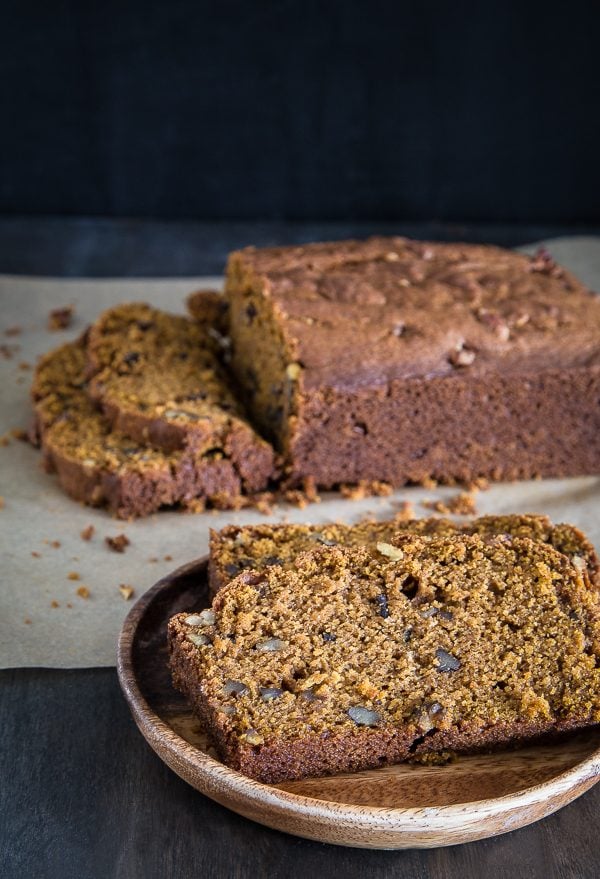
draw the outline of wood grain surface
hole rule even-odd
[[[118,671],[123,690],[140,731],[164,762],[192,786],[223,805],[255,821],[292,834],[333,844],[369,848],[412,848],[446,846],[501,834],[544,818],[588,790],[600,776],[600,738],[598,730],[570,736],[550,744],[537,744],[515,750],[464,757],[441,767],[404,764],[357,773],[271,785],[260,784],[221,764],[200,724],[171,684],[167,666],[166,624],[170,616],[180,611],[196,611],[208,605],[207,563],[204,558],[178,569],[146,593],[131,611],[123,627],[119,644]]]

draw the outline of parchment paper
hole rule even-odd
[[[115,645],[120,626],[133,601],[124,601],[118,588],[121,583],[134,587],[136,598],[168,571],[206,553],[209,527],[267,520],[256,511],[192,514],[169,512],[136,522],[119,522],[104,512],[83,507],[64,495],[55,478],[40,471],[40,453],[17,439],[6,446],[0,446],[0,494],[5,502],[0,514],[1,587],[0,596],[0,667],[48,666],[55,667],[111,666],[115,664]],[[32,371],[21,364],[33,365],[37,356],[64,341],[72,339],[105,307],[126,300],[144,300],[174,311],[184,311],[184,297],[195,288],[220,286],[222,279],[102,280],[50,279],[0,276],[0,345],[9,346],[10,360],[0,353],[0,436],[14,427],[27,427],[30,417],[28,394]],[[477,495],[477,513],[539,512],[548,514],[554,521],[569,521],[583,528],[595,543],[600,546],[600,476],[573,479],[497,485]],[[335,520],[355,521],[368,515],[383,519],[396,513],[399,500],[410,500],[417,515],[430,515],[420,501],[451,497],[458,489],[409,489],[401,490],[391,497],[346,501],[330,495],[302,510],[282,505],[274,510],[270,520],[325,522]],[[593,287],[600,290],[600,238],[571,238],[546,242],[553,255]],[[46,328],[49,309],[74,303],[77,316],[70,330],[49,332]],[[125,533],[131,542],[124,554],[113,553],[104,543],[104,536]],[[80,531],[92,523],[96,533],[90,542],[82,541]],[[20,335],[6,336],[5,329],[17,325],[23,328]],[[89,589],[89,599],[82,599],[75,591],[84,584]],[[68,579],[71,572],[80,576],[79,580]]]

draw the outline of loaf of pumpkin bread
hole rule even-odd
[[[295,247],[247,248],[230,255],[226,283],[233,368],[246,393],[254,420],[278,446],[285,459],[290,485],[310,477],[323,487],[362,480],[384,480],[396,486],[431,479],[447,482],[485,477],[500,480],[571,476],[600,472],[600,299],[542,250],[534,257],[491,246],[419,242],[397,237],[309,244]]]

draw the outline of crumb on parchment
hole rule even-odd
[[[105,543],[112,551],[121,553],[125,552],[126,547],[130,546],[130,540],[124,533],[114,536],[105,536]]]
[[[471,515],[475,515],[477,511],[475,500],[475,493],[473,492],[463,492],[454,496],[447,501],[441,500],[424,500],[421,504],[424,508],[429,509],[442,514],[449,514],[465,516]]]
[[[71,325],[74,313],[74,306],[72,305],[65,306],[56,308],[50,311],[48,317],[48,329],[54,331],[68,328]]]

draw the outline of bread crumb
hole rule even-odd
[[[256,495],[255,506],[257,511],[267,516],[271,514],[273,510],[273,499],[272,494],[271,497],[260,498]],[[270,494],[272,493],[265,493]]]
[[[344,498],[352,500],[360,500],[369,497],[383,497],[391,495],[393,491],[392,487],[388,482],[361,480],[357,483],[353,484],[342,483],[339,488],[340,493]]]
[[[53,548],[60,548],[61,544],[61,542],[57,540],[54,540],[50,542],[50,546]]]
[[[90,524],[83,529],[80,533],[81,539],[85,541],[90,541],[95,533],[95,529],[94,525]]]
[[[56,608],[60,607],[60,605],[58,601],[54,600],[52,600],[50,605],[52,608]]]
[[[159,561],[160,560],[156,557],[151,557],[148,559],[149,563],[158,563]]]
[[[432,489],[437,487],[438,483],[434,478],[430,477],[425,477],[421,480],[420,484],[423,488]]]
[[[263,516],[270,516],[273,511],[273,505],[268,502],[270,501],[256,501],[256,508],[258,512],[263,514]]]
[[[19,351],[21,347],[20,345],[16,345],[0,344],[0,354],[7,360],[12,359],[13,355]]]
[[[0,510],[5,508],[5,501],[3,496],[0,496]]]
[[[126,535],[122,533],[113,537],[109,536],[105,537],[105,542],[112,551],[121,553],[125,552],[126,547],[130,545],[130,541]]]
[[[10,445],[10,437],[9,433],[4,433],[6,434],[0,435],[0,447],[6,447]]]
[[[30,625],[32,622],[33,621],[29,618],[24,618],[23,622],[25,623],[23,624]]]
[[[19,335],[22,333],[22,327],[17,325],[8,327],[4,330],[4,334],[9,337]]]
[[[310,503],[321,503],[321,498],[317,491],[317,486],[314,477],[309,476],[304,478],[303,482],[302,489],[307,499]]]
[[[68,573],[67,577],[69,580],[76,581],[80,580],[80,574],[76,572],[72,571]]]
[[[81,598],[84,599],[88,599],[90,596],[90,591],[86,586],[82,585],[76,590],[76,594]]]
[[[475,497],[475,492],[463,492],[450,499],[448,504],[450,512],[457,515],[461,515],[465,516],[470,515],[474,515],[477,513]]]
[[[68,328],[72,322],[74,311],[74,306],[72,305],[61,307],[51,310],[48,316],[48,329],[52,331]]]
[[[28,442],[28,435],[27,431],[22,428],[12,428],[10,431],[11,436],[15,439],[24,442]]]
[[[164,557],[164,561],[169,562],[173,560],[173,557],[170,555],[165,555]]]
[[[220,510],[239,510],[249,505],[247,497],[238,496],[232,497],[224,493],[218,493],[211,496],[211,503],[214,509],[210,511],[214,514],[214,513]]]
[[[130,600],[134,594],[134,589],[130,586],[125,584],[121,584],[118,588],[122,598],[126,601]]]
[[[304,509],[310,503],[303,491],[298,489],[285,490],[284,496],[285,500],[291,504],[292,504],[300,509]]]
[[[397,510],[394,515],[394,519],[398,521],[408,521],[415,518],[414,507],[410,502],[406,501],[402,501],[397,503]]]
[[[71,602],[67,602],[66,605],[67,608],[71,609],[73,605],[72,604]]]
[[[31,556],[35,558],[41,558],[41,554],[39,552],[35,551],[31,551]]]
[[[489,480],[484,477],[478,477],[473,480],[466,486],[468,491],[484,491],[489,489],[490,485]]]
[[[26,361],[23,361],[19,363],[18,368],[23,371],[26,371],[31,370],[32,367],[30,363]]]
[[[474,493],[463,492],[451,498],[446,503],[442,500],[428,500],[422,501],[422,506],[427,509],[443,514],[449,514],[465,516],[474,515],[477,513]]]
[[[206,502],[204,498],[195,498],[186,502],[186,509],[193,513],[203,513],[206,509]]]

